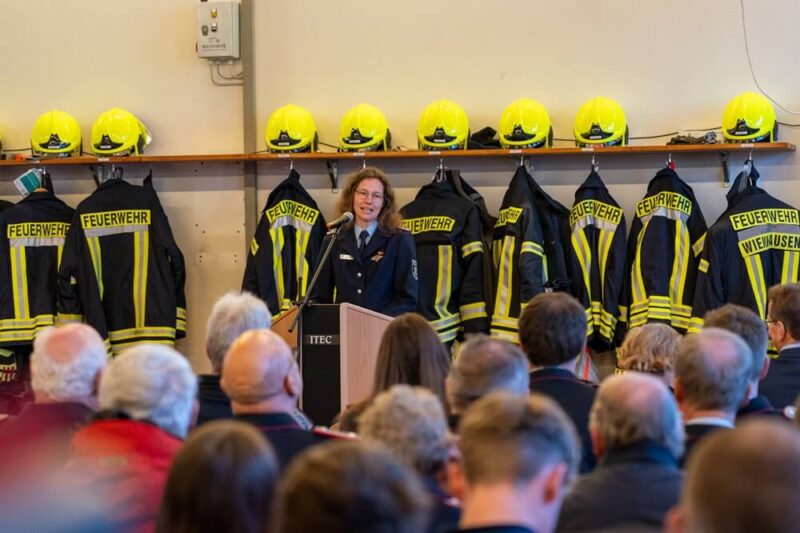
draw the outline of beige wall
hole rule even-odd
[[[380,107],[388,117],[396,145],[415,146],[415,124],[424,105],[438,98],[451,98],[466,108],[473,130],[495,124],[505,104],[523,95],[537,99],[549,108],[557,137],[570,138],[573,116],[583,101],[599,93],[616,99],[625,107],[633,136],[718,125],[724,104],[736,93],[754,88],[745,59],[738,2],[731,0],[608,0],[603,2],[526,0],[438,2],[422,0],[363,3],[340,0],[251,0],[254,5],[255,69],[256,116],[245,118],[256,126],[261,150],[265,119],[274,108],[290,101],[308,107],[315,116],[322,140],[335,145],[339,119],[348,108],[364,100]],[[118,104],[141,116],[155,136],[149,154],[241,152],[244,123],[241,88],[215,88],[208,79],[208,68],[194,53],[195,0],[145,0],[133,2],[29,0],[4,6],[4,60],[0,97],[0,132],[7,147],[26,146],[28,131],[37,114],[57,106],[76,115],[88,136],[92,120],[105,108]],[[245,243],[241,168],[235,164],[155,166],[156,183],[189,266],[189,339],[178,346],[201,371],[208,367],[202,356],[203,327],[211,304],[221,292],[239,287]],[[800,3],[790,0],[745,0],[754,64],[764,87],[788,107],[800,108],[800,73],[796,59],[796,21],[800,19]],[[663,156],[601,157],[601,174],[630,219],[633,207],[664,160]],[[710,225],[725,206],[718,157],[706,154],[677,157],[678,172],[694,187]],[[535,178],[557,199],[568,205],[588,170],[588,157],[534,157]],[[491,210],[496,210],[516,163],[513,159],[451,161],[486,196]],[[800,207],[800,189],[792,184],[800,163],[795,153],[758,156],[766,189]],[[393,176],[402,202],[410,201],[418,188],[430,179],[436,160],[395,161],[381,165]],[[324,162],[300,162],[296,168],[327,216],[335,214]],[[53,169],[58,188],[73,206],[94,188],[85,168]],[[285,162],[259,163],[259,204],[288,171]],[[7,181],[17,170],[3,168],[0,194],[13,194]],[[782,129],[781,140],[800,142],[799,130]],[[342,177],[359,165],[346,160],[339,165]],[[778,113],[783,121],[800,123],[800,118]],[[128,175],[142,176],[142,168],[131,168]],[[742,158],[733,156],[734,174]]]

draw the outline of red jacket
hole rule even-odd
[[[181,445],[182,441],[151,424],[129,420],[98,420],[80,430],[72,440],[73,453],[65,469],[70,486],[77,490],[89,491],[103,500],[103,507],[120,531],[133,532],[154,532],[163,491],[172,461]]]

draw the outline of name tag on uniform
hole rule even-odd
[[[342,254],[338,255],[340,260],[344,260],[353,261],[354,259],[352,255],[342,253]]]

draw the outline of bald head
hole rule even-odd
[[[232,345],[224,360],[221,386],[231,400],[235,412],[260,412],[265,404],[269,404],[269,410],[290,410],[295,407],[302,389],[300,374],[291,349],[277,334],[269,330],[251,330],[240,335]]]
[[[69,324],[55,328],[48,328],[39,333],[35,339],[31,359],[32,386],[38,402],[54,402],[76,401],[92,405],[96,395],[98,376],[106,364],[108,357],[105,345],[99,334],[92,327],[82,324]]]
[[[765,418],[758,418],[744,422],[734,430],[715,433],[699,444],[688,463],[688,474],[679,513],[683,513],[683,529],[687,531],[723,531],[735,533],[751,531],[794,532],[800,522],[800,506],[796,505],[797,495],[800,491],[800,433],[786,422]]]
[[[595,441],[595,446],[601,454],[612,448],[628,446],[646,441],[654,441],[669,449],[677,459],[682,455],[684,435],[682,423],[675,399],[663,381],[652,375],[635,372],[629,372],[624,374],[609,377],[601,384],[590,414],[590,428]]]
[[[738,336],[728,331],[717,328],[708,328],[697,334],[688,336],[681,340],[676,360],[675,375],[676,394],[685,410],[687,406],[693,410],[717,410],[733,416],[745,395],[752,364],[752,356],[749,346]]]

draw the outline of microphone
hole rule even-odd
[[[327,226],[328,230],[336,229],[354,220],[354,215],[349,211],[343,213],[340,217],[328,223]]]

